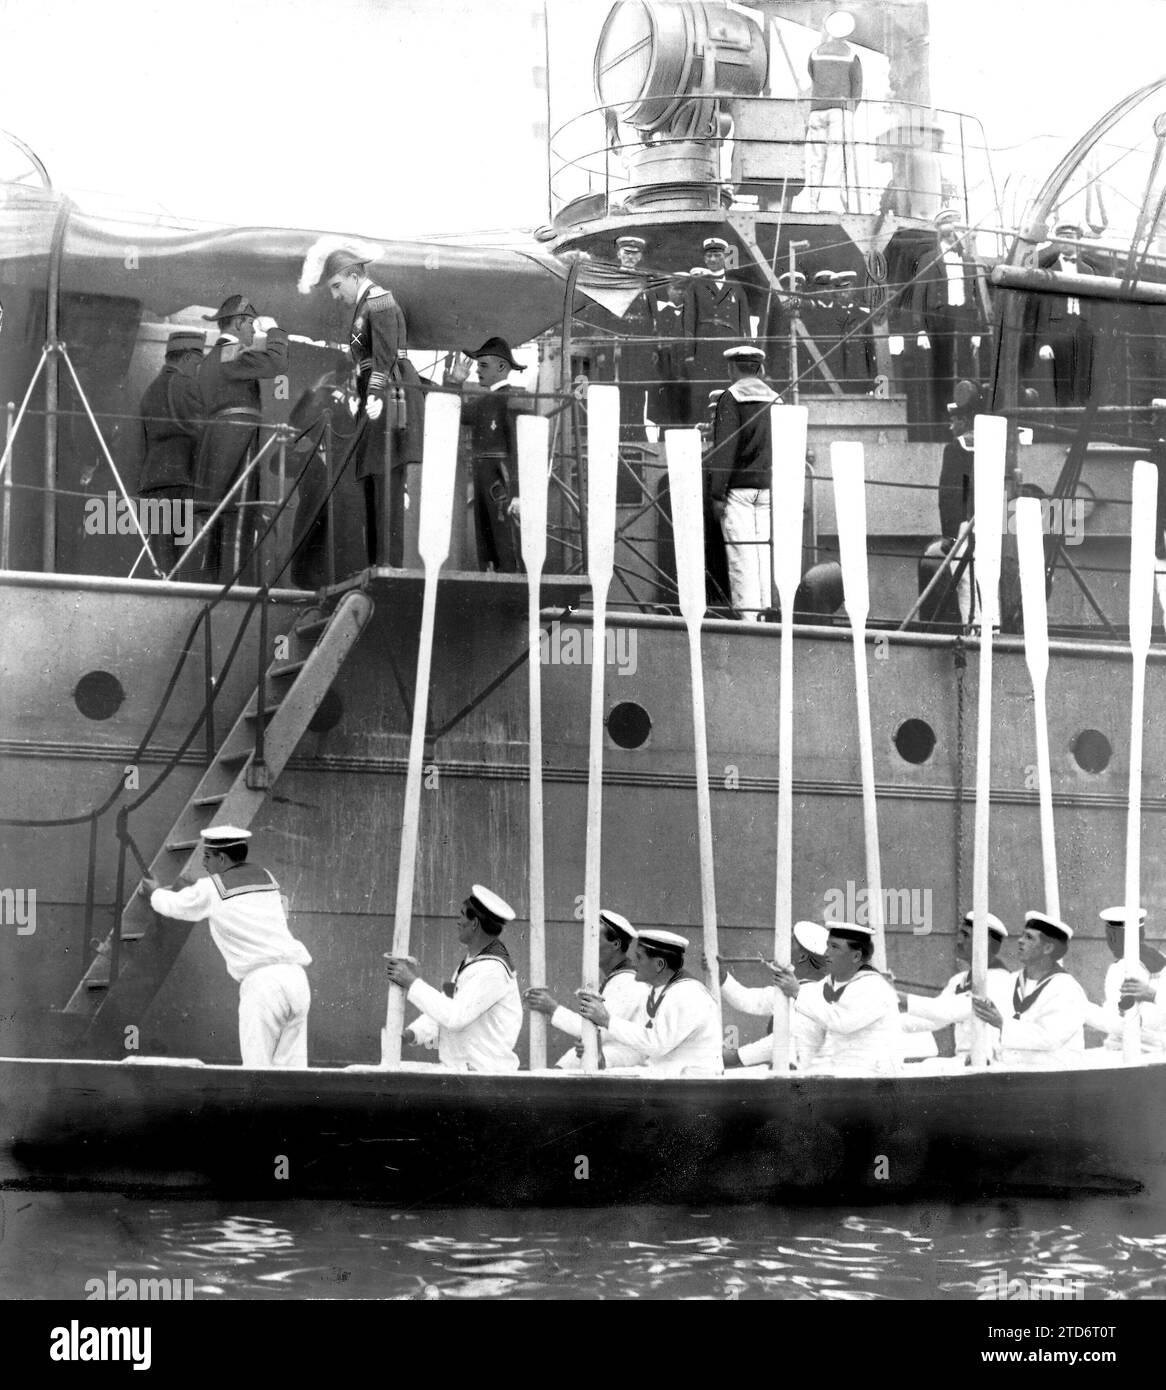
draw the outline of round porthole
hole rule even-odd
[[[1070,750],[1079,767],[1088,773],[1099,774],[1105,770],[1112,758],[1112,747],[1106,736],[1097,730],[1089,729],[1077,734],[1070,743]]]
[[[319,706],[309,722],[308,728],[310,732],[320,734],[328,732],[340,722],[344,712],[343,702],[335,690],[330,687]]]
[[[936,737],[933,729],[926,721],[919,719],[907,719],[894,732],[893,739],[896,749],[904,760],[913,764],[922,764],[932,755],[936,742]]]
[[[75,703],[79,711],[84,717],[96,721],[105,720],[115,715],[125,700],[125,691],[116,677],[109,672],[97,670],[87,673],[78,682],[73,693]]]
[[[645,743],[650,733],[652,725],[648,712],[639,704],[632,702],[623,702],[613,707],[607,718],[606,724],[609,735],[618,746],[627,749],[639,748]]]

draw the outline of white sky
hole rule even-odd
[[[0,0],[0,43],[5,60],[0,125],[25,139],[43,158],[59,187],[79,193],[101,189],[131,206],[209,220],[314,227],[384,236],[532,227],[546,220],[546,155],[537,124],[545,120],[545,97],[534,72],[545,64],[540,0],[206,0],[193,7],[138,0]],[[1166,68],[1166,2],[1156,0],[962,0],[931,0],[933,97],[935,104],[980,116],[991,145],[1015,147],[998,160],[998,183],[1012,163],[1042,177],[1059,153],[1052,141],[1023,146],[1035,136],[1074,137],[1120,95]],[[590,94],[593,40],[611,0],[549,0],[555,121]]]

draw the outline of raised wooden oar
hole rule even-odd
[[[454,483],[456,472],[461,403],[457,395],[434,393],[426,403],[423,439],[423,460],[419,521],[419,550],[424,568],[424,588],[399,856],[392,954],[401,957],[409,955],[413,892],[419,827],[421,783],[439,571],[449,553]],[[389,984],[385,1028],[382,1037],[382,1065],[399,1066],[406,993],[398,986]]]
[[[534,987],[546,987],[546,966],[541,693],[542,637],[540,618],[542,572],[546,556],[547,484],[549,421],[545,416],[523,415],[517,419],[517,438],[522,554],[528,581],[528,656],[529,760],[528,799],[529,847],[528,856],[530,985]],[[547,1067],[547,1019],[542,1013],[530,1011],[530,1070]]]
[[[1045,561],[1041,502],[1033,496],[1016,500],[1015,515],[1024,626],[1025,656],[1033,689],[1040,819],[1040,837],[1043,869],[1045,912],[1055,919],[1061,919],[1051,782],[1051,769],[1047,717],[1046,686],[1049,663]]]
[[[599,988],[599,920],[601,884],[602,788],[606,651],[606,605],[614,567],[614,541],[618,463],[619,389],[616,385],[591,387],[587,396],[587,524],[589,580],[592,593],[592,655],[588,786],[585,865],[582,988],[597,994]],[[593,1024],[583,1022],[583,1071],[598,1071],[598,1032]]]
[[[771,406],[772,472],[771,500],[772,570],[781,613],[780,678],[778,708],[779,740],[774,959],[788,965],[792,955],[793,708],[793,678],[794,606],[802,568],[802,541],[808,413],[804,406]],[[780,990],[775,990],[772,1065],[775,1072],[789,1070],[791,1000]]]
[[[978,718],[974,831],[972,979],[974,996],[987,998],[989,881],[993,632],[999,608],[999,583],[1001,555],[1007,422],[1003,417],[976,415],[974,423],[974,532],[975,538],[974,575],[979,591],[981,630],[979,656]],[[988,1063],[990,1047],[989,1026],[973,1015],[971,1052],[973,1065],[984,1066]]]
[[[858,722],[869,923],[874,929],[874,967],[882,972],[886,967],[884,908],[875,788],[873,744],[866,645],[866,624],[869,611],[869,591],[863,445],[856,443],[842,442],[831,444],[831,461],[845,605],[852,631]]]
[[[696,429],[665,430],[665,442],[680,611],[687,627],[692,708],[704,954],[710,965],[708,986],[720,1010],[719,972],[713,964],[718,959],[718,937],[707,738],[705,695],[701,649],[701,626],[706,610],[704,526],[701,467],[702,461],[700,435]]]
[[[1156,502],[1158,467],[1143,460],[1135,462],[1132,487],[1129,610],[1130,640],[1133,672],[1132,687],[1125,882],[1125,914],[1123,952],[1123,967],[1126,977],[1141,973],[1138,910],[1141,898],[1140,877],[1141,817],[1145,677],[1153,614],[1154,592]],[[1126,1012],[1123,1031],[1123,1058],[1127,1063],[1141,1060],[1140,1009],[1136,1006]]]

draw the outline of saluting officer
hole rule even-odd
[[[495,336],[464,356],[477,363],[478,383],[485,390],[464,392],[462,422],[471,432],[475,524],[479,562],[482,569],[513,573],[522,570],[518,529],[520,510],[518,491],[517,444],[509,372],[525,370],[514,358],[506,339]],[[469,361],[456,363],[446,380],[463,388],[469,371]]]
[[[695,401],[705,401],[708,391],[726,380],[727,374],[723,355],[726,348],[750,336],[749,306],[745,291],[726,277],[726,256],[730,248],[724,239],[713,236],[703,241],[705,274],[691,276],[685,296],[683,322],[687,369]]]
[[[368,565],[401,564],[405,466],[420,449],[397,437],[399,458],[394,455],[390,491],[391,536],[383,537],[386,435],[385,401],[391,384],[402,377],[402,356],[406,347],[407,330],[404,314],[392,293],[373,282],[366,272],[366,263],[357,252],[343,247],[328,254],[318,285],[326,285],[333,300],[353,308],[349,347],[362,414],[354,447],[354,477],[364,490]],[[406,406],[410,434],[419,439],[421,398],[419,389],[408,396]]]
[[[195,451],[201,431],[202,402],[197,383],[197,368],[203,357],[205,338],[201,332],[182,330],[169,335],[163,368],[143,395],[140,408],[144,439],[144,453],[137,492],[144,498],[171,499],[172,530],[161,530],[151,538],[155,558],[164,576],[177,564],[181,552],[176,540],[179,527],[175,509],[190,510],[193,501]],[[189,525],[189,518],[183,517],[182,527]]]
[[[197,453],[195,467],[195,508],[204,523],[241,475],[258,440],[258,428],[262,420],[261,380],[272,380],[288,369],[288,338],[271,317],[261,317],[242,294],[229,295],[216,312],[202,317],[218,325],[219,337],[198,367],[198,384],[206,423]],[[224,583],[247,563],[254,545],[255,527],[254,513],[259,481],[254,471],[223,512],[200,547],[203,575],[211,582]]]
[[[430,1048],[436,1046],[441,1064],[466,1072],[517,1071],[520,1062],[514,1049],[522,1024],[522,1006],[510,955],[499,938],[504,927],[516,918],[514,910],[495,893],[476,883],[462,906],[458,924],[458,939],[466,952],[451,981],[438,990],[419,977],[414,959],[386,956],[388,978],[407,992],[407,999],[421,1011],[421,1016],[405,1029],[411,1040]]]

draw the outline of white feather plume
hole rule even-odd
[[[305,257],[301,274],[297,287],[300,294],[307,295],[315,289],[321,277],[327,257],[334,251],[342,249],[351,249],[369,263],[381,258],[382,248],[372,243],[351,238],[334,235],[328,235],[318,239],[309,249]]]

